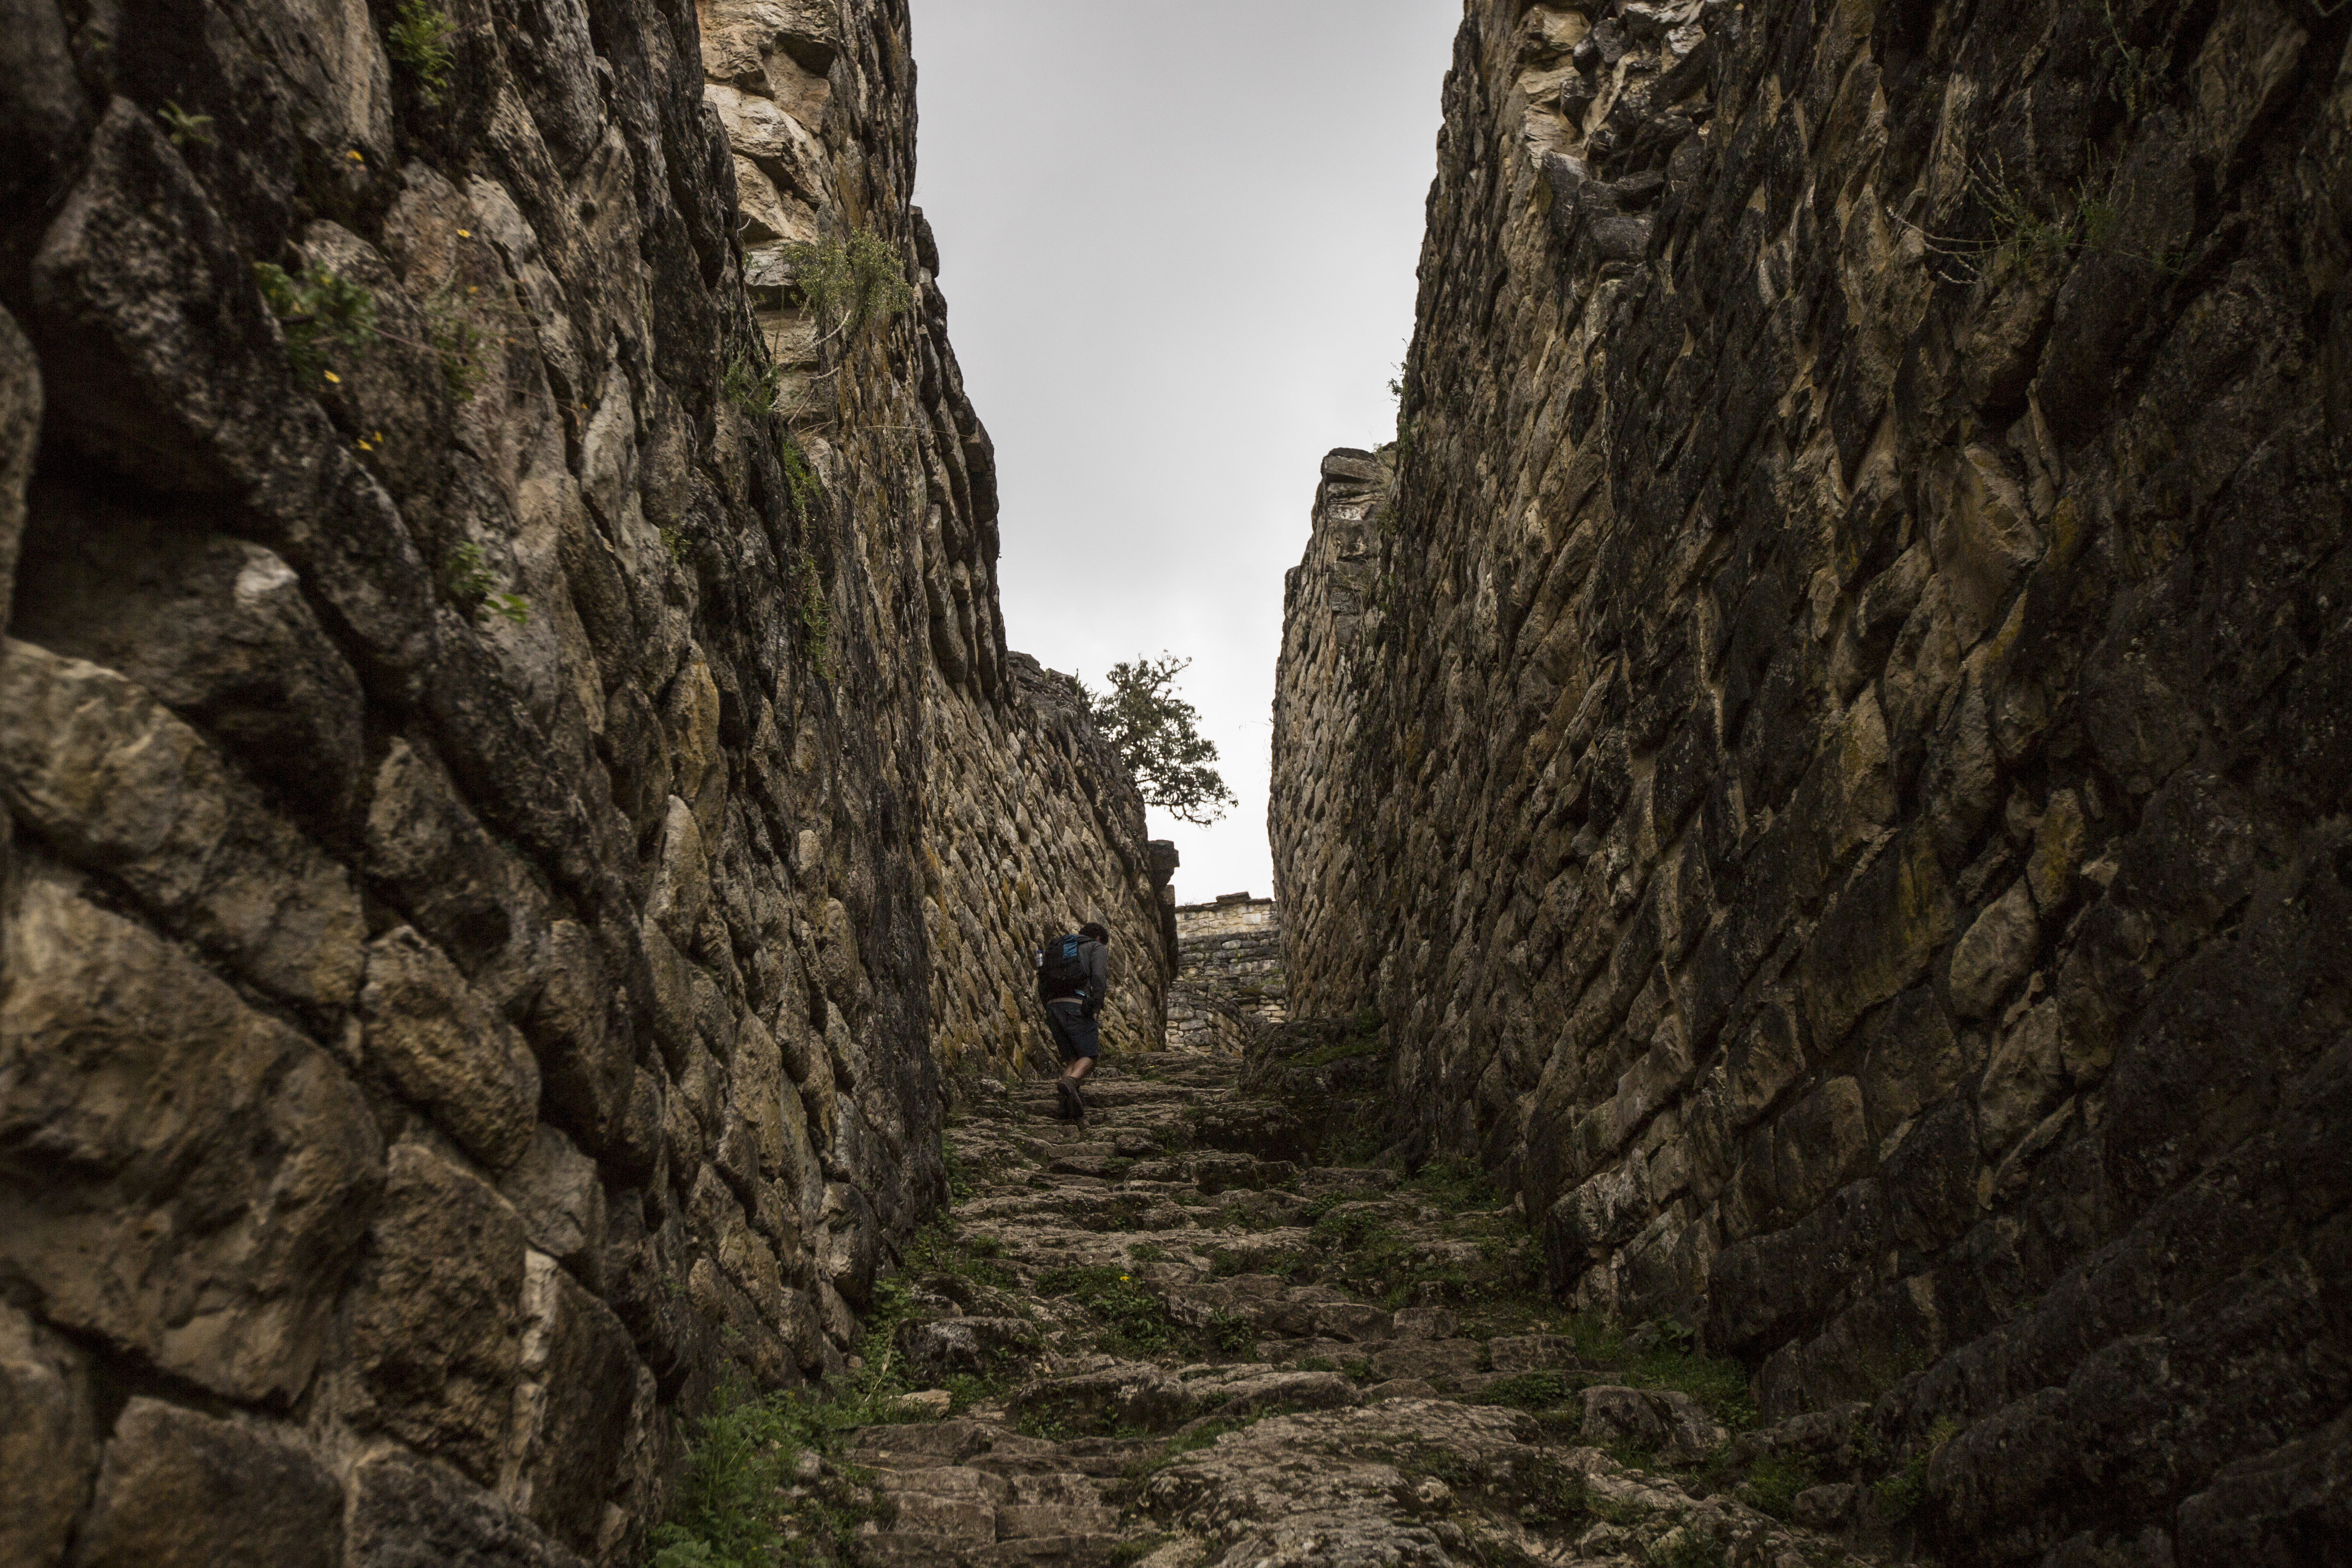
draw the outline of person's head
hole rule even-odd
[[[1088,922],[1079,928],[1078,935],[1094,942],[1107,944],[1109,933],[1104,926],[1097,922]]]

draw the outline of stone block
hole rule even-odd
[[[352,1310],[352,1348],[360,1386],[353,1419],[449,1461],[488,1485],[499,1477],[521,1368],[526,1241],[523,1223],[496,1190],[417,1143],[403,1143],[393,1149],[383,1205],[374,1227],[373,1258]]]
[[[2027,1012],[1992,1050],[1978,1094],[1979,1145],[1986,1154],[1997,1154],[2042,1121],[2064,1095],[2060,1008],[2056,1002],[2043,1002]]]
[[[99,1458],[88,1359],[79,1349],[4,1302],[0,1302],[0,1471],[10,1479],[0,1493],[0,1560],[26,1568],[53,1568],[60,1563],[87,1502]]]
[[[1509,1374],[1571,1367],[1578,1364],[1573,1342],[1566,1337],[1548,1334],[1501,1336],[1487,1342],[1492,1369],[1498,1373]]]
[[[1727,1441],[1729,1435],[1691,1395],[1672,1390],[1641,1390],[1603,1384],[1584,1389],[1580,1395],[1583,1409],[1582,1437],[1595,1443],[1623,1442],[1655,1450],[1669,1463],[1694,1463]]]
[[[317,828],[347,831],[352,803],[365,776],[361,681],[316,619],[297,573],[279,554],[250,542],[192,530],[182,518],[142,511],[109,497],[58,487],[36,523],[37,547],[23,565],[24,594],[12,634],[57,653],[115,670],[199,728],[249,771],[278,785],[282,801]]]
[[[1963,1019],[1981,1018],[1991,1015],[2007,994],[2032,969],[2039,946],[2039,930],[2034,903],[2025,879],[2018,880],[1981,912],[1954,947],[1949,972],[1949,992],[1954,1010]]]
[[[0,1122],[28,1146],[47,1150],[40,1182],[0,1177],[0,1263],[37,1289],[51,1321],[119,1343],[171,1373],[236,1400],[291,1399],[308,1385],[344,1280],[368,1227],[383,1179],[381,1136],[362,1096],[325,1050],[243,1003],[230,988],[148,930],[85,901],[59,881],[43,878],[26,887],[5,932],[6,962],[0,979]]]
[[[535,1129],[527,1152],[499,1181],[500,1192],[516,1209],[530,1245],[565,1265],[585,1283],[594,1287],[602,1279],[602,1254],[605,1231],[605,1194],[597,1166],[555,1127],[541,1122]]]
[[[549,929],[543,897],[527,867],[494,841],[464,802],[442,764],[422,747],[395,736],[376,772],[365,829],[369,873],[420,931],[434,941],[503,1015],[527,1005],[542,981],[549,957]]]
[[[540,1060],[543,1089],[549,1106],[589,1149],[603,1152],[621,1132],[633,1091],[633,1040],[625,992],[613,981],[592,933],[578,922],[560,920],[550,924],[546,978],[532,1005],[526,1027]]]
[[[221,1419],[142,1396],[126,1404],[108,1444],[88,1517],[76,1537],[73,1568],[205,1568],[226,1563],[283,1564],[287,1568],[342,1568],[343,1491],[332,1474],[291,1432],[233,1419]]]
[[[1800,984],[1814,1041],[1823,1048],[1842,1039],[1863,1013],[1899,994],[1926,972],[1936,951],[1949,938],[1955,919],[1951,894],[1931,837],[1914,830],[1896,839],[1845,888],[1819,924],[1800,964]]]
[[[985,1317],[961,1317],[925,1322],[902,1324],[895,1341],[910,1375],[924,1382],[940,1383],[953,1375],[991,1375],[1034,1350],[1038,1342],[1036,1330],[1020,1319]]]
[[[1773,1148],[1775,1205],[1779,1214],[1789,1218],[1804,1212],[1866,1169],[1872,1147],[1861,1089],[1855,1078],[1843,1076],[1830,1079],[1799,1101],[1775,1124]]]
[[[1919,1111],[1956,1090],[1965,1074],[1966,1064],[1950,1020],[1929,987],[1916,987],[1905,992],[1871,1018],[1864,1030],[1862,1082],[1874,1135],[1882,1139]]]
[[[72,860],[121,880],[145,908],[267,990],[316,1007],[347,1006],[359,987],[363,931],[358,894],[347,873],[267,807],[200,735],[142,689],[114,672],[19,641],[0,639],[0,798]]]
[[[363,1459],[352,1471],[347,1568],[587,1568],[583,1560],[551,1540],[523,1517],[442,1467],[393,1450]]]
[[[629,1431],[638,1369],[628,1333],[613,1311],[559,1268],[554,1259],[535,1251],[528,1257],[521,1304],[524,1324],[513,1427],[501,1490],[507,1498],[549,1533],[586,1554],[596,1548],[608,1496],[616,1488]]]
[[[493,1173],[506,1171],[531,1146],[541,1088],[538,1066],[522,1040],[465,981],[452,963],[412,928],[401,927],[370,944],[366,984],[361,997],[368,1059],[403,1097],[415,1103]]]

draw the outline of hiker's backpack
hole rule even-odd
[[[1064,934],[1050,939],[1043,951],[1039,970],[1039,991],[1041,997],[1049,1000],[1077,995],[1083,994],[1087,979],[1087,968],[1080,956],[1080,950],[1085,939],[1077,934]]]

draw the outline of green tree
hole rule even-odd
[[[1214,743],[1198,733],[1199,711],[1175,693],[1174,680],[1192,661],[1163,653],[1163,657],[1115,664],[1108,673],[1108,690],[1097,692],[1079,683],[1097,727],[1124,761],[1148,804],[1164,808],[1180,820],[1202,826],[1221,817],[1236,800],[1213,764],[1219,756]]]

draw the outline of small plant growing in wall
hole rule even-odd
[[[830,679],[829,647],[831,607],[824,594],[817,568],[811,552],[803,551],[795,573],[794,609],[799,625],[799,638],[802,654],[813,666],[821,679]]]
[[[487,375],[488,363],[484,350],[489,338],[482,324],[487,312],[506,310],[504,305],[486,306],[481,300],[478,286],[462,286],[454,279],[433,290],[423,302],[422,310],[430,346],[437,359],[445,385],[457,404],[471,402]]]
[[[193,144],[210,144],[214,140],[211,129],[213,123],[212,117],[185,110],[173,101],[167,100],[157,112],[166,128],[167,138],[177,147],[184,149]]]
[[[279,323],[292,370],[305,383],[338,379],[327,367],[329,350],[338,347],[355,353],[366,348],[376,332],[373,297],[362,288],[315,265],[295,274],[269,263],[257,263],[253,268],[268,306]]]
[[[444,587],[453,603],[473,614],[488,609],[520,626],[529,624],[528,602],[520,595],[503,591],[502,582],[488,563],[481,545],[469,542],[457,546],[451,552],[444,571]]]
[[[455,29],[443,10],[425,0],[404,0],[388,31],[389,52],[408,69],[415,79],[419,99],[427,107],[439,107],[449,89],[456,57],[451,42]]]
[[[797,515],[806,517],[821,498],[822,492],[820,482],[803,449],[788,431],[780,437],[779,453],[793,509]]]
[[[748,354],[739,353],[729,364],[722,375],[721,391],[726,400],[749,417],[761,418],[778,412],[782,368],[771,364],[763,369],[755,365]]]
[[[808,242],[785,247],[782,254],[807,308],[819,322],[821,342],[858,335],[870,326],[885,323],[911,306],[913,295],[905,277],[905,263],[897,250],[870,230],[859,229],[844,240]]]

